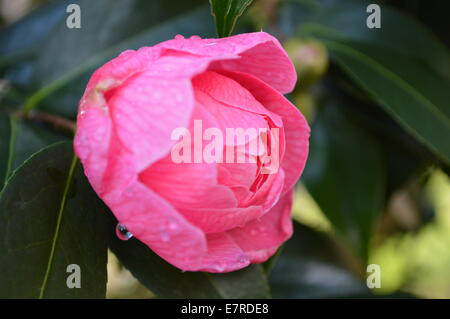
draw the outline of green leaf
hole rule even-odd
[[[310,146],[310,153],[303,177],[303,180],[309,191],[338,232],[359,255],[363,261],[367,261],[369,243],[377,217],[381,212],[384,204],[385,180],[384,164],[381,149],[373,138],[349,121],[340,111],[338,106],[332,102],[325,102],[321,108],[312,127]]]
[[[21,86],[26,86],[30,85],[33,67],[33,61],[40,50],[45,50],[42,44],[57,24],[66,19],[66,9],[67,5],[75,1],[70,0],[65,0],[61,1],[53,1],[46,5],[41,6],[15,23],[6,27],[0,31],[0,75],[8,80],[11,84]]]
[[[107,238],[112,228],[106,217],[108,211],[92,190],[73,154],[72,143],[59,143],[45,149],[31,157],[13,175],[0,195],[0,279],[0,298],[105,298],[106,287]],[[67,281],[72,272],[67,272],[68,266],[76,263],[80,268],[80,280],[81,288],[68,288]]]
[[[209,24],[209,15],[207,6],[200,7],[203,1],[199,0],[191,0],[178,2],[159,0],[150,1],[144,0],[117,0],[112,2],[108,0],[98,0],[94,2],[89,0],[79,0],[82,11],[82,29],[68,29],[63,21],[56,26],[52,36],[43,41],[43,48],[39,53],[34,64],[34,78],[31,87],[34,92],[27,98],[25,109],[29,110],[42,103],[43,109],[55,114],[73,117],[76,113],[78,102],[93,71],[125,50],[154,45],[158,43],[172,38],[179,33],[189,36],[196,34],[206,38],[212,36],[212,20]]]
[[[55,131],[50,129],[41,123],[26,121],[8,114],[0,109],[0,189],[2,188],[7,179],[12,173],[18,167],[28,158],[33,154],[45,147],[60,141],[67,141],[68,137]]]
[[[251,4],[253,0],[210,0],[211,10],[212,13],[215,18],[216,24],[217,33],[219,37],[226,37],[231,35],[233,31],[236,24],[237,20],[243,13],[247,7]]]
[[[66,16],[66,6],[74,1],[69,0],[55,1],[47,5],[43,6],[29,14],[15,23],[4,28],[0,33],[0,66],[5,66],[7,62],[19,57],[31,56],[33,52],[45,38],[59,21],[63,20]]]
[[[256,298],[269,298],[270,294],[266,277],[262,268],[260,265],[253,265],[239,271],[225,274],[212,274],[200,272],[184,272],[170,265],[135,238],[125,241],[114,238],[110,244],[110,248],[124,265],[142,284],[161,298]]]
[[[316,12],[302,22],[298,27],[300,34],[315,36],[319,38],[338,39],[342,41],[349,41],[382,48],[405,55],[415,60],[419,60],[430,67],[436,72],[450,79],[450,54],[448,49],[434,34],[418,21],[411,17],[385,4],[380,5],[381,11],[381,29],[369,29],[366,24],[366,19],[371,14],[366,12],[367,5],[375,2],[368,0],[348,0],[346,1],[337,1],[330,5],[316,6]],[[292,12],[293,16],[297,14],[296,10]]]
[[[286,243],[280,256],[269,277],[269,281],[274,298],[340,298],[358,295],[370,295],[370,290],[366,288],[363,282],[349,271],[350,265],[347,257],[336,243],[335,239],[301,224],[295,222],[294,227],[294,236]]]
[[[425,145],[436,155],[444,161],[450,164],[450,140],[442,137],[450,135],[450,109],[447,104],[450,99],[450,83],[425,66],[415,63],[407,58],[388,51],[332,41],[325,41],[332,55],[335,60],[349,76],[410,133]]]
[[[429,149],[444,162],[450,164],[450,140],[442,137],[450,135],[450,109],[447,104],[450,99],[450,55],[447,48],[429,31],[410,18],[384,5],[382,7],[382,29],[368,29],[365,24],[366,15],[361,13],[367,2],[348,1],[344,4],[325,9],[315,18],[299,27],[302,34],[316,37],[324,41],[331,53],[331,57],[350,77],[358,85],[392,116],[402,127]]]
[[[11,144],[14,143],[14,136],[12,136],[12,124],[10,118],[6,113],[0,111],[0,189],[2,188],[8,175],[11,170],[11,163],[12,161],[10,157],[11,151],[10,153]]]

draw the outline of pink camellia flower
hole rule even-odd
[[[97,70],[90,80],[79,107],[75,150],[84,167],[85,173],[96,192],[112,211],[120,224],[162,258],[180,269],[190,271],[227,272],[243,268],[250,264],[266,261],[292,233],[291,211],[294,185],[302,173],[308,153],[309,128],[303,116],[282,94],[292,91],[296,81],[294,66],[276,39],[266,33],[259,32],[218,39],[202,39],[196,36],[186,39],[180,36],[152,47],[145,47],[135,51],[126,51]],[[214,128],[225,137],[227,128],[258,129],[258,138],[265,134],[265,144],[253,150],[245,147],[254,140],[250,134],[237,142],[226,139],[216,141],[221,153],[231,149],[248,161],[210,160],[198,158],[213,140],[203,135],[203,144],[179,152],[182,158],[193,157],[192,161],[177,162],[173,157],[181,140],[185,141],[197,123],[202,123],[203,129]],[[185,127],[185,134],[174,139],[174,131]],[[278,158],[271,157],[272,164],[279,164],[267,169],[267,158],[276,153]],[[277,136],[267,132],[276,128]]]

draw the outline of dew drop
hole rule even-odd
[[[185,37],[183,35],[177,34],[174,39],[179,40],[185,39]]]
[[[225,269],[226,268],[224,264],[220,263],[218,265],[214,267],[217,272],[223,272]]]
[[[201,37],[197,35],[194,35],[189,38],[192,40],[200,40],[201,38]]]
[[[127,50],[123,51],[123,52],[119,54],[119,57],[122,57],[130,54],[136,52],[133,50]]]
[[[125,240],[129,240],[132,236],[133,237],[132,233],[128,231],[126,227],[122,224],[118,224],[116,228],[116,234],[118,238],[125,241]]]
[[[248,262],[248,257],[244,254],[240,255],[239,254],[237,261],[239,263],[244,263]]]
[[[254,236],[258,234],[258,232],[254,229],[253,228],[250,232],[251,235]]]
[[[82,118],[86,113],[86,112],[87,111],[83,110],[82,111],[81,110],[79,114]]]
[[[168,232],[164,231],[162,231],[160,235],[160,237],[161,241],[166,242],[170,240],[170,236]]]
[[[178,224],[175,218],[169,218],[168,221],[168,226],[167,224],[168,229],[172,230],[176,230],[178,228]]]

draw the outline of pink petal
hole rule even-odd
[[[77,126],[77,132],[74,141],[74,148],[75,152],[83,164],[85,173],[92,186],[98,193],[102,193],[103,178],[105,174],[108,163],[109,149],[109,142],[111,138],[112,124],[109,116],[102,111],[101,108],[93,107],[89,104],[83,104],[83,108],[78,117]]]
[[[248,90],[232,79],[219,73],[211,71],[206,71],[193,78],[193,84],[196,90],[202,91],[210,96],[217,101],[228,106],[248,112],[263,115],[267,115],[274,123],[278,127],[282,127],[282,119],[277,115],[271,112],[260,103]]]
[[[286,149],[281,166],[285,172],[286,180],[283,193],[288,192],[295,184],[301,175],[305,166],[309,148],[309,141],[310,129],[306,120],[297,108],[278,92],[255,77],[244,73],[227,72],[222,73],[228,76],[250,91],[255,98],[268,109],[272,112],[282,117],[284,125],[284,131],[286,143]]]
[[[188,79],[175,80],[157,78],[143,73],[134,76],[128,80],[112,94],[108,102],[113,118],[115,129],[124,146],[132,151],[138,172],[143,170],[152,163],[167,155],[175,142],[170,139],[174,128],[187,127],[195,104],[191,85]]]
[[[228,141],[226,137],[226,129],[228,128],[233,129],[242,128],[243,130],[252,129],[255,134],[254,138],[256,139],[260,129],[268,129],[268,122],[261,116],[258,114],[247,112],[225,105],[199,90],[195,90],[195,100],[215,118],[219,128],[222,132],[224,139],[227,145],[239,145],[248,143],[250,139],[246,137],[245,141],[240,142],[239,140]]]
[[[136,180],[124,190],[121,195],[103,197],[106,203],[114,213],[117,218],[119,223],[123,224],[134,236],[149,247],[157,254],[173,265],[184,270],[191,270],[200,268],[203,264],[202,259],[208,250],[205,235],[201,230],[190,223],[180,214],[166,201]]]
[[[236,228],[227,232],[249,257],[252,263],[258,263],[266,261],[274,253],[278,247],[292,235],[292,227],[291,212],[293,197],[293,191],[290,191],[266,214],[259,220],[252,221],[242,228]]]
[[[156,48],[163,48],[171,50],[186,52],[199,56],[214,58],[216,61],[211,64],[210,69],[215,70],[217,69],[243,72],[251,74],[257,77],[282,93],[289,93],[294,87],[297,79],[295,69],[291,61],[277,39],[266,33],[262,32],[241,34],[221,39],[175,39],[164,42],[156,46]]]
[[[241,203],[244,207],[253,205],[262,206],[263,210],[266,212],[274,206],[278,201],[282,193],[283,188],[285,184],[285,174],[283,170],[284,169],[280,169],[277,174],[266,174],[262,176],[265,180],[263,184],[245,201]]]
[[[218,171],[219,172],[218,177],[219,183],[231,187],[237,187],[241,186],[249,189],[253,183],[256,177],[256,173],[257,165],[254,163],[220,163]]]
[[[218,164],[214,163],[209,164],[205,163],[183,163],[175,164],[169,156],[152,165],[140,175],[141,181],[147,186],[173,204],[177,209],[188,208],[192,209],[213,207],[218,208],[228,208],[237,207],[237,202],[233,193],[229,187],[217,183],[217,168]]]
[[[189,270],[198,271],[205,271],[215,273],[222,273],[234,271],[248,266],[250,262],[248,257],[227,233],[218,233],[216,234],[211,234],[207,235],[208,251],[203,257],[201,261],[201,266],[198,268],[192,268]]]
[[[213,207],[208,209],[191,209],[187,208],[180,210],[185,218],[208,234],[221,232],[232,229],[236,227],[241,227],[253,220],[262,216],[265,212],[261,206],[248,206],[250,207],[227,209],[218,209]]]

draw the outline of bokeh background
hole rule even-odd
[[[302,179],[297,186],[293,214],[295,225],[295,235],[266,266],[273,297],[288,298],[450,298],[450,196],[449,167],[450,109],[449,1],[410,0],[382,1],[337,0],[255,0],[239,20],[234,33],[264,30],[278,37],[296,64],[299,80],[296,89],[289,97],[306,116],[312,128],[310,157]],[[207,1],[112,0],[76,1],[0,0],[0,105],[12,109],[26,105],[70,121],[74,119],[78,100],[93,70],[123,50],[157,43],[179,34],[215,37],[214,23]],[[153,298],[154,294],[138,282],[113,254],[109,252],[107,297],[112,298]],[[43,146],[57,140],[70,138],[61,130],[41,123],[46,133],[31,130],[22,137]],[[65,7],[70,3],[79,3],[82,11],[82,29],[71,30],[64,27]],[[375,2],[381,7],[381,29],[367,28],[367,5]],[[369,289],[366,284],[368,264],[378,264],[381,268],[381,287]]]

